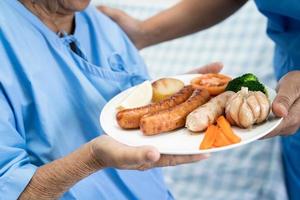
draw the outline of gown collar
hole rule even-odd
[[[80,17],[78,12],[75,12],[75,16],[74,14],[75,20],[75,26],[74,33],[70,35],[68,35],[64,34],[62,38],[58,32],[58,34],[54,32],[48,27],[35,15],[29,10],[20,2],[17,0],[6,0],[17,12],[25,18],[37,29],[45,36],[46,36],[48,40],[52,40],[52,41],[57,43],[64,44],[66,39],[70,38],[65,36],[71,36],[76,38],[80,29],[80,25],[79,20],[80,22]]]

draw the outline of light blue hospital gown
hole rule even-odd
[[[92,139],[102,134],[98,119],[101,110],[106,102],[121,91],[148,78],[145,66],[136,49],[120,28],[108,18],[100,13],[95,9],[89,6],[85,11],[75,14],[76,29],[73,35],[60,38],[48,28],[35,16],[16,0],[0,0],[0,147],[0,199],[8,200],[17,198],[29,182],[37,167],[67,155]],[[108,199],[112,200],[133,199],[173,199],[163,181],[161,171],[157,169],[142,172],[138,171],[117,170],[109,168],[98,172],[86,178],[79,182],[63,195],[62,199]],[[70,45],[76,48],[71,49]]]

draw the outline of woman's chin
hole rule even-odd
[[[75,12],[77,11],[81,11],[85,9],[89,4],[92,1],[90,0],[58,0],[62,3],[64,8]]]

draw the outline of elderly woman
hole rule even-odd
[[[133,44],[116,24],[93,8],[88,6],[90,0],[0,0],[0,111],[0,199],[71,199],[173,199],[163,181],[160,169],[148,169],[160,166],[174,165],[201,160],[205,156],[182,156],[160,155],[154,147],[138,147],[134,148],[119,144],[108,136],[104,136],[98,123],[99,113],[106,102],[121,91],[149,78],[145,66]],[[115,169],[142,169],[146,171],[124,170]],[[214,69],[218,70],[219,66],[215,64]]]

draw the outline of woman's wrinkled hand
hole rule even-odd
[[[272,104],[272,110],[275,115],[279,117],[283,117],[284,118],[281,124],[274,130],[265,137],[266,138],[273,137],[279,135],[287,136],[293,134],[299,130],[300,124],[300,71],[291,71],[284,76],[279,82],[277,88],[277,95],[275,99]]]
[[[120,169],[131,169],[144,170],[157,167],[173,166],[188,163],[196,162],[207,158],[209,156],[204,154],[196,155],[164,155],[160,154],[156,148],[149,146],[131,147],[120,143],[116,141],[107,135],[103,135],[91,141],[92,156],[100,166],[102,168],[112,167]],[[222,70],[223,66],[220,62],[215,62],[202,67],[196,68],[187,73],[198,73],[202,74],[209,73],[218,73]]]
[[[159,153],[157,149],[151,146],[147,146],[133,147],[122,144],[118,142],[109,136],[103,135],[91,141],[92,155],[98,164],[103,168],[107,168],[111,167],[121,169],[141,170],[145,170],[157,167],[173,166],[187,163],[191,163],[199,161],[204,159],[209,156],[204,154],[194,155],[163,155]]]

